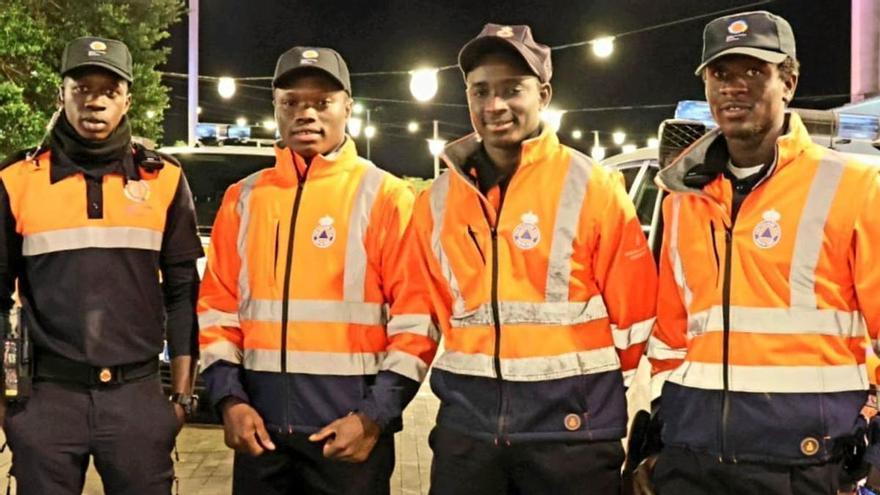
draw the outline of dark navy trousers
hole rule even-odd
[[[158,376],[118,385],[92,388],[76,385],[39,381],[34,384],[32,395],[24,404],[9,404],[4,423],[4,430],[13,455],[12,472],[20,495],[44,494],[77,495],[82,493],[87,468],[91,455],[107,495],[165,495],[170,494],[173,480],[173,463],[171,458],[177,427],[177,421],[172,406],[162,391]]]
[[[624,451],[619,440],[589,442],[585,441],[563,442],[533,442],[496,445],[493,441],[480,439],[446,428],[435,427],[430,436],[429,442],[434,454],[431,473],[430,495],[606,495],[620,493],[622,464],[624,460]]]
[[[840,462],[832,462],[810,465],[780,465],[742,462],[734,463],[723,463],[715,456],[674,447],[665,447],[660,454],[653,473],[653,480],[657,495],[837,495],[841,470]]]
[[[326,459],[323,455],[323,443],[309,442],[307,434],[294,432],[293,434],[269,433],[277,450],[265,452],[259,456],[235,453],[233,473],[233,495],[386,495],[390,493],[390,479],[395,465],[394,441],[392,435],[382,435],[367,460],[362,463],[352,463]]]

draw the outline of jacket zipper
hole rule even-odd
[[[479,254],[484,265],[486,264],[486,259],[484,254],[477,239],[476,234],[470,225],[467,225],[467,232],[471,239]]]
[[[493,360],[498,387],[498,417],[497,434],[495,442],[497,446],[502,442],[506,445],[510,445],[509,440],[505,439],[506,427],[506,418],[505,413],[506,399],[504,391],[504,380],[502,374],[500,356],[501,335],[500,308],[498,289],[499,269],[498,228],[504,201],[505,189],[501,190],[499,197],[499,203],[495,218],[495,222],[491,225],[492,259],[491,302],[495,334],[495,340]]]
[[[285,412],[284,419],[288,429],[288,433],[292,433],[292,426],[290,425],[289,406],[290,400],[289,379],[287,372],[286,356],[287,352],[286,345],[287,339],[290,284],[292,265],[293,250],[295,235],[295,231],[299,208],[308,171],[308,165],[305,171],[299,178],[297,185],[297,189],[293,206],[288,239],[288,248],[286,253],[285,270],[282,295],[282,299],[280,363],[282,376],[284,380],[285,386],[284,408]]]
[[[725,247],[726,251],[724,281],[722,296],[723,332],[723,381],[722,400],[721,449],[723,460],[729,459],[726,442],[727,438],[727,428],[730,404],[729,403],[729,345],[730,323],[730,298],[731,282],[730,278],[732,253],[732,231],[735,220],[732,219],[731,225],[725,229]]]
[[[722,403],[721,434],[721,445],[722,461],[737,462],[735,455],[729,455],[727,447],[727,434],[730,409],[729,373],[730,335],[730,311],[732,256],[732,236],[736,220],[741,207],[750,191],[737,198],[737,193],[734,191],[731,203],[730,225],[725,227],[725,246],[726,252],[722,297],[723,335],[723,380]]]
[[[505,404],[504,389],[500,358],[501,325],[500,322],[500,311],[498,297],[498,244],[497,227],[493,225],[491,229],[492,251],[492,275],[491,302],[495,334],[495,340],[493,361],[497,379],[498,390],[499,394],[498,399],[498,419],[497,434],[495,442],[497,445],[504,435],[505,429],[505,423],[504,408]]]

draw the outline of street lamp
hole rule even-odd
[[[622,153],[631,153],[636,151],[638,147],[634,144],[624,144],[622,147]]]
[[[614,144],[619,146],[622,145],[625,141],[626,137],[626,133],[622,131],[616,131],[612,133],[612,139]]]
[[[236,92],[236,84],[233,78],[227,77],[221,77],[218,81],[218,87],[217,87],[219,95],[224,99],[228,99],[232,97]]]
[[[277,125],[274,119],[267,118],[262,121],[262,127],[266,128],[266,129],[271,131],[276,129]]]
[[[434,160],[433,169],[434,167],[434,178],[439,177],[439,158],[443,151],[446,143],[446,141],[439,138],[438,131],[438,120],[433,120],[433,138],[427,140],[430,154],[433,156]]]
[[[593,130],[594,144],[590,151],[590,155],[594,160],[599,161],[603,160],[605,156],[605,148],[600,145],[599,137],[599,133],[597,130]]]
[[[357,102],[353,104],[352,110],[355,115],[359,115],[363,113],[364,112],[364,108],[363,104]]]
[[[436,95],[438,88],[438,82],[437,77],[438,69],[434,68],[427,68],[423,69],[418,69],[410,72],[411,79],[410,82],[410,90],[414,98],[420,102],[425,102],[430,100]]]
[[[407,125],[407,131],[412,134],[413,134],[419,131],[419,126],[418,122],[412,121],[410,121]]]
[[[148,110],[146,113],[146,117],[149,119],[151,119],[155,118],[156,114],[157,113],[153,110]]]
[[[658,148],[659,144],[659,140],[656,138],[651,137],[647,141],[647,147],[652,148]]]
[[[364,128],[364,133],[366,140],[366,157],[368,160],[371,159],[371,139],[375,136],[376,132],[375,127],[371,123],[371,110],[368,108],[366,108],[366,124]]]
[[[561,110],[550,108],[549,107],[541,111],[540,115],[542,120],[552,128],[557,133],[561,126],[561,121],[563,116],[565,112]]]
[[[582,138],[583,134],[581,130],[577,129],[576,129],[572,131],[571,135],[574,140],[579,140]]]
[[[612,36],[606,36],[604,37],[596,38],[590,42],[594,55],[600,58],[607,58],[614,52],[614,42],[615,38]]]
[[[235,122],[237,126],[242,127],[247,126],[248,123],[246,118],[242,117],[238,117]]]
[[[357,138],[360,134],[363,126],[363,120],[358,117],[351,117],[348,122],[348,129],[349,133],[353,138]]]

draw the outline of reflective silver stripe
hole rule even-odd
[[[740,333],[750,333],[796,335],[826,335],[845,338],[865,336],[866,324],[860,311],[850,312],[831,309],[820,309],[799,307],[785,308],[763,308],[736,306],[730,306],[730,330]],[[692,338],[705,333],[723,331],[723,315],[721,306],[714,306],[706,310],[688,316],[688,336]]]
[[[593,166],[592,161],[573,151],[567,173],[559,199],[548,260],[548,268],[545,292],[545,298],[547,302],[563,302],[569,300],[569,287],[571,271],[571,259],[573,252],[573,243],[576,236],[584,199],[586,194],[589,180],[589,174]]]
[[[433,222],[432,239],[432,250],[438,261],[442,275],[448,283],[453,299],[452,315],[462,315],[465,311],[465,302],[462,296],[459,284],[452,269],[451,263],[442,246],[441,235],[445,218],[446,208],[446,199],[450,185],[451,173],[447,172],[433,181],[430,190],[430,202]]]
[[[417,357],[402,351],[392,350],[388,352],[381,365],[381,370],[394,372],[418,382],[422,381],[427,373],[428,368],[427,364]]]
[[[198,318],[199,328],[202,329],[214,326],[219,326],[240,327],[239,323],[238,314],[218,311],[212,309],[198,314]]]
[[[816,308],[817,304],[815,292],[815,274],[822,245],[825,238],[823,234],[828,215],[843,172],[843,164],[832,152],[827,152],[819,163],[811,185],[801,216],[796,236],[789,275],[791,307]]]
[[[647,353],[648,357],[652,359],[667,360],[680,359],[684,359],[687,353],[687,349],[678,349],[670,347],[663,341],[652,335],[648,340]]]
[[[683,292],[685,307],[689,308],[693,299],[693,295],[687,284],[680,252],[679,247],[679,238],[680,206],[681,198],[679,194],[671,194],[672,201],[671,204],[672,208],[671,217],[669,251],[670,261],[672,266],[674,279],[676,283]]]
[[[237,242],[237,249],[240,263],[239,276],[239,303],[240,307],[250,299],[250,289],[247,244],[247,237],[250,221],[250,195],[254,186],[263,171],[259,171],[250,175],[243,180],[237,204],[236,205],[236,211],[239,216],[239,226]]]
[[[22,250],[23,256],[33,256],[55,252],[89,248],[127,248],[160,251],[162,242],[163,232],[144,228],[128,227],[80,227],[56,230],[24,235]]]
[[[637,368],[628,370],[622,371],[623,379],[623,383],[626,388],[630,386],[635,375],[637,371]]]
[[[240,364],[242,361],[242,350],[228,340],[218,340],[210,344],[201,348],[199,359],[200,369],[202,372],[216,362],[221,360],[226,361],[232,364]]]
[[[607,310],[601,296],[595,295],[587,302],[524,302],[502,301],[498,302],[500,323],[507,324],[574,325],[608,317]],[[455,328],[490,325],[494,324],[492,307],[491,303],[485,303],[466,315],[458,316],[453,315],[450,319],[451,326]]]
[[[615,347],[622,350],[628,349],[629,347],[647,342],[654,324],[655,318],[651,318],[635,323],[631,327],[620,329],[615,325],[611,325],[612,334],[614,339]]]
[[[650,398],[652,402],[658,398],[662,395],[662,390],[663,386],[672,372],[671,370],[667,370],[656,374],[652,376],[650,384],[651,391],[650,392]]]
[[[535,382],[610,371],[621,369],[617,351],[611,346],[600,349],[576,352],[552,356],[508,359],[503,357],[500,361],[502,377],[508,381]],[[469,354],[446,350],[434,364],[435,368],[459,374],[491,378],[496,378],[493,355]]]
[[[344,301],[364,302],[365,281],[368,261],[364,239],[369,222],[373,205],[384,177],[384,172],[371,164],[366,169],[353,199],[349,220],[344,270],[343,297]]]
[[[755,366],[729,365],[729,390],[739,392],[768,393],[826,393],[869,389],[865,365],[849,364],[833,366]],[[718,364],[686,361],[669,376],[668,381],[689,387],[714,390],[721,390],[723,386],[723,364]]]
[[[293,322],[311,322],[348,323],[368,325],[384,325],[386,321],[386,308],[384,304],[323,300],[288,300],[288,321]],[[283,300],[270,300],[250,299],[242,302],[239,315],[242,320],[274,322],[280,322],[282,317]]]
[[[440,339],[440,333],[430,316],[419,314],[401,314],[392,316],[386,327],[388,337],[400,334],[409,333],[428,337],[437,343]]]
[[[319,375],[342,375],[347,376],[374,375],[378,373],[381,363],[385,357],[385,353],[352,353],[308,352],[286,350],[286,365],[288,373],[297,373]],[[242,365],[245,369],[253,371],[280,372],[280,351],[259,349],[245,349]]]

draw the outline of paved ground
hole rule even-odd
[[[180,495],[221,495],[230,493],[231,483],[232,453],[224,444],[222,430],[218,426],[192,425],[184,428],[178,439],[179,460],[176,464]],[[404,419],[405,429],[396,436],[396,468],[392,478],[392,495],[424,495],[428,492],[431,454],[426,438],[435,421],[438,402],[426,385],[424,386],[405,412]],[[635,394],[630,401],[630,410],[647,403],[646,388],[648,369],[644,361],[636,379],[638,386],[632,387],[631,392]],[[98,477],[94,470],[90,470],[83,495],[102,495],[103,491]],[[7,448],[0,456],[0,493],[4,493],[7,481],[5,474],[9,468],[11,457]]]

